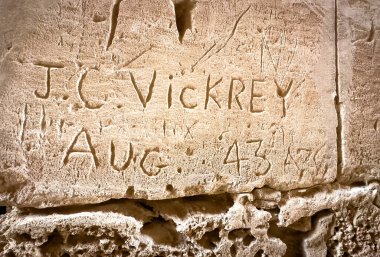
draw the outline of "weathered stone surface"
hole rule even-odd
[[[96,255],[121,256],[304,256],[344,256],[345,252],[352,256],[375,256],[379,248],[380,236],[379,230],[380,214],[379,208],[372,204],[375,197],[380,197],[378,184],[372,184],[367,186],[339,189],[336,184],[329,188],[321,188],[320,192],[310,189],[302,193],[309,198],[327,199],[330,201],[322,202],[311,212],[298,203],[299,192],[290,192],[288,196],[281,199],[287,203],[279,207],[279,211],[265,208],[260,210],[254,206],[255,192],[246,194],[232,195],[197,196],[186,198],[156,201],[136,200],[120,200],[89,206],[71,208],[65,207],[41,210],[31,209],[20,211],[14,210],[1,220],[0,250],[5,254],[13,254],[17,256],[92,256]],[[312,226],[302,225],[298,229],[282,226],[281,216],[291,208],[300,220],[308,218],[313,220]],[[363,197],[369,190],[371,193]]]
[[[0,7],[0,256],[248,256],[318,257],[323,256],[359,256],[378,257],[380,253],[380,212],[379,53],[380,2],[364,0],[307,1],[289,0],[250,1],[136,0],[52,0],[20,1],[2,0]]]
[[[337,42],[339,63],[338,61],[339,82],[342,122],[342,161],[343,167],[340,181],[347,183],[366,180],[380,179],[380,103],[379,99],[380,85],[380,47],[379,43],[380,35],[380,1],[348,1],[342,0],[338,2],[338,40]]]
[[[179,200],[153,201],[134,201],[130,200],[113,202],[92,207],[81,213],[77,213],[79,209],[68,209],[54,210],[54,213],[35,211],[27,213],[18,213],[14,211],[7,219],[2,221],[5,228],[2,232],[4,236],[0,240],[0,250],[7,254],[29,254],[33,256],[54,254],[54,256],[62,256],[63,254],[89,256],[105,254],[115,256],[152,256],[162,254],[173,256],[209,256],[220,255],[227,256],[248,255],[252,253],[263,251],[274,256],[282,256],[286,250],[286,246],[277,238],[267,236],[268,224],[272,214],[262,210],[258,210],[250,201],[242,201],[251,194],[237,196],[236,199],[229,195],[217,195],[213,197],[202,197],[184,198]],[[17,245],[12,244],[12,240],[16,241]],[[28,232],[31,227],[32,231]]]
[[[161,199],[208,193],[233,192],[247,192],[264,185],[283,190],[307,187],[334,181],[336,174],[336,114],[333,100],[335,95],[334,30],[334,4],[330,1],[320,1],[314,4],[271,1],[220,2],[216,1],[199,2],[193,10],[192,25],[182,38],[180,13],[187,11],[182,2],[174,4],[170,1],[85,1],[81,2],[41,0],[18,5],[8,1],[1,2],[3,8],[11,9],[10,19],[22,18],[5,37],[13,44],[2,59],[1,130],[1,174],[6,186],[12,183],[14,175],[22,178],[23,190],[21,195],[8,188],[0,195],[1,199],[17,205],[42,207],[66,204],[99,202],[111,198],[132,198]]]

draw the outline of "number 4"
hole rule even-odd
[[[246,158],[240,158],[239,155],[239,150],[237,141],[235,140],[234,142],[229,148],[227,152],[227,154],[223,162],[225,164],[229,164],[236,163],[237,169],[238,174],[241,175],[240,170],[240,162],[244,160],[249,160]],[[235,150],[236,158],[235,160],[229,160],[231,154],[232,150],[235,146]]]

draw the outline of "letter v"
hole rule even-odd
[[[137,86],[136,82],[132,73],[130,71],[130,75],[132,83],[138,95],[139,99],[145,109],[147,104],[150,101],[153,93],[154,84],[156,79],[156,71],[154,71],[152,80],[150,84],[146,98],[144,98],[140,90]]]

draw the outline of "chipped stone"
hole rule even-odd
[[[232,1],[158,0],[34,0],[1,0],[0,8],[0,256],[110,256],[259,257],[380,256],[380,102],[378,86],[380,80],[379,63],[380,2],[361,0],[310,1],[282,0]]]

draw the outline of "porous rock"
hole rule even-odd
[[[379,69],[380,2],[361,0],[260,0],[256,1],[178,0],[34,0],[1,0],[0,8],[0,256],[185,256],[280,257],[359,256],[378,257],[380,253],[380,126]]]

